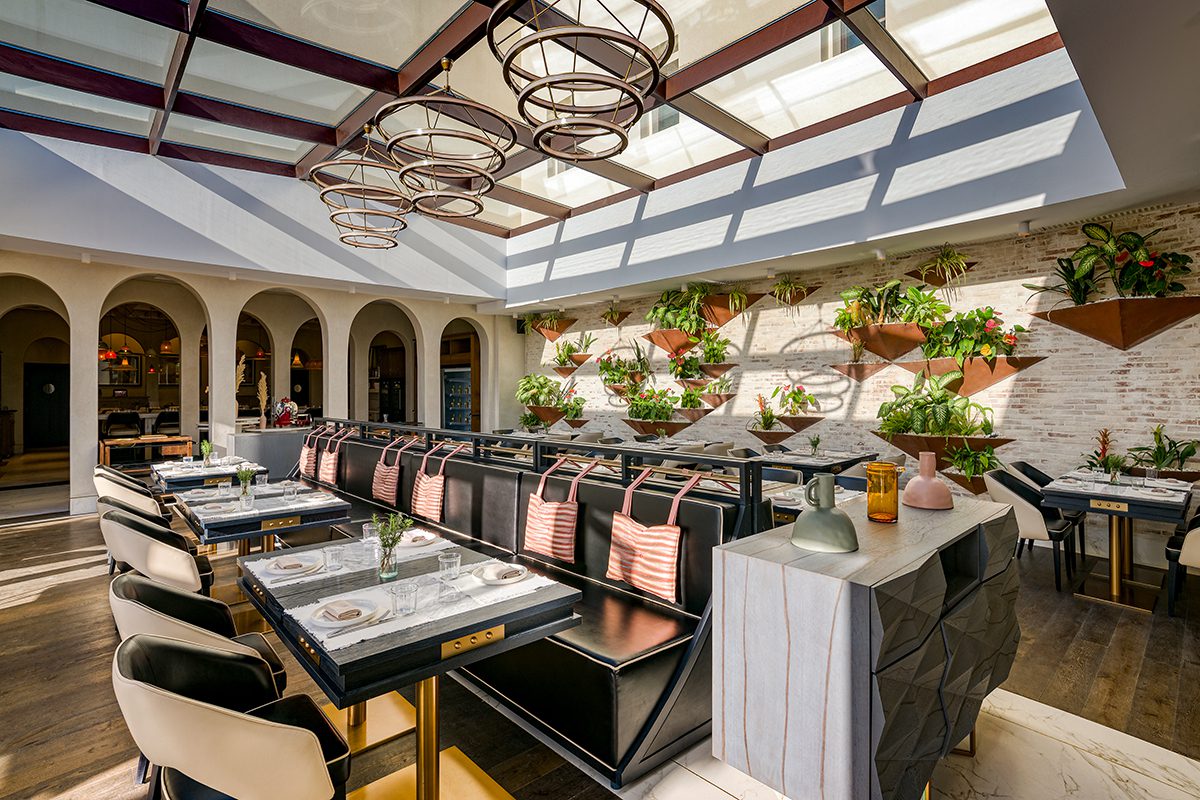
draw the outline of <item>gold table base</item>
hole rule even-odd
[[[1141,611],[1152,612],[1161,590],[1160,581],[1154,580],[1161,575],[1135,565],[1133,561],[1133,544],[1134,522],[1132,518],[1110,515],[1109,520],[1110,545],[1108,574],[1088,573],[1075,589],[1075,596]]]
[[[441,793],[433,796],[439,800],[514,800],[514,798],[455,746],[440,752],[438,759]],[[348,794],[347,800],[417,800],[417,765],[413,764],[402,770],[375,781]]]
[[[414,707],[398,693],[392,692],[343,709],[338,709],[331,704],[323,704],[321,709],[346,739],[352,753],[357,754],[371,749],[413,731],[416,726],[417,717]]]

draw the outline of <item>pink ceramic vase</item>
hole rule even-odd
[[[902,501],[905,506],[922,509],[937,510],[952,509],[954,505],[952,495],[947,485],[936,476],[936,453],[922,450],[919,454],[919,474],[909,481],[903,493]]]

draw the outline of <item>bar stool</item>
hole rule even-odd
[[[997,469],[985,473],[984,479],[988,494],[993,502],[1012,505],[1018,526],[1018,556],[1025,541],[1039,540],[1050,541],[1052,545],[1056,592],[1061,590],[1062,550],[1065,545],[1067,557],[1066,570],[1069,579],[1074,576],[1074,545],[1070,534],[1073,526],[1056,509],[1043,507],[1042,503],[1044,499],[1040,491],[1005,469]]]

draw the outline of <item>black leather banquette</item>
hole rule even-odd
[[[552,637],[480,662],[459,673],[606,776],[618,788],[708,735],[711,727],[711,663],[708,610],[711,595],[712,547],[735,538],[745,519],[737,503],[685,495],[676,521],[682,530],[677,603],[669,603],[606,577],[613,512],[621,510],[625,489],[616,480],[590,476],[579,483],[578,499],[580,510],[574,564],[525,551],[524,536],[528,498],[543,477],[518,461],[472,460],[470,449],[447,462],[442,531],[469,546],[506,560],[518,561],[582,591],[584,597],[576,609],[582,624]],[[336,490],[353,504],[351,530],[355,536],[361,522],[390,508],[371,499],[372,480],[383,441],[348,439],[340,451]],[[677,486],[636,490],[631,508],[633,517],[647,525],[666,521]],[[420,445],[403,454],[396,509],[409,510],[413,483],[424,454]],[[571,478],[548,477],[544,498],[557,502],[566,498]],[[429,472],[436,472],[448,447],[430,456]]]

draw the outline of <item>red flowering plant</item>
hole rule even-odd
[[[776,387],[773,391],[771,397],[779,400],[780,406],[785,416],[802,416],[810,407],[816,408],[818,405],[815,397],[799,384],[786,384]]]
[[[1128,471],[1128,457],[1114,452],[1112,436],[1108,428],[1100,429],[1095,439],[1098,448],[1090,454],[1086,455],[1084,467],[1099,471],[1106,474],[1115,475]]]
[[[688,355],[684,353],[675,353],[669,357],[669,369],[672,376],[678,380],[683,380],[699,378],[703,375],[699,357]]]
[[[762,394],[758,394],[756,399],[758,410],[752,417],[752,429],[766,431],[776,429],[780,424],[776,411]]]
[[[674,408],[680,399],[669,389],[659,390],[647,389],[635,394],[627,395],[629,418],[637,420],[658,421],[667,421],[671,419],[674,413]]]
[[[1018,346],[1019,340],[1018,334],[1025,332],[1025,328],[1017,324],[1006,330],[1002,317],[991,306],[957,314],[954,318],[946,320],[943,324],[925,328],[926,340],[922,345],[922,351],[926,359],[943,358],[954,358],[960,366],[969,358],[981,357],[990,360],[1000,355],[1011,356]]]
[[[626,360],[610,348],[596,359],[602,382],[606,385],[623,385],[627,382],[629,369]]]
[[[1193,259],[1189,256],[1174,252],[1163,253],[1151,249],[1150,240],[1162,230],[1157,229],[1144,236],[1135,232],[1125,232],[1115,236],[1105,224],[1087,223],[1081,230],[1090,241],[1078,249],[1070,258],[1075,262],[1077,274],[1100,268],[1104,268],[1120,297],[1163,297],[1184,291],[1186,286],[1177,279],[1192,272],[1189,266]]]
[[[570,420],[581,419],[586,400],[578,394],[576,387],[572,381],[567,386],[561,395],[557,405],[559,409],[564,412],[565,418]]]

